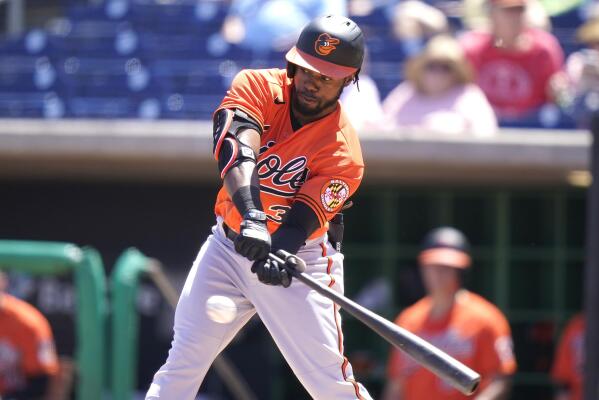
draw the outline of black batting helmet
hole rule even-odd
[[[461,269],[467,268],[471,265],[470,248],[469,242],[462,232],[452,227],[439,227],[428,233],[423,240],[419,261],[421,265],[439,264]]]
[[[302,31],[296,44],[286,55],[286,59],[289,63],[300,66],[330,77],[338,79],[347,77],[359,72],[364,58],[364,37],[362,31],[355,22],[343,16],[327,15],[312,20]],[[294,69],[288,65],[289,76],[293,77]]]

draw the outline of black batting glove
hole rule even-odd
[[[267,257],[271,249],[271,240],[266,223],[266,214],[262,211],[254,209],[246,212],[240,225],[240,233],[235,239],[234,243],[235,249],[238,253],[252,261],[263,259]]]
[[[280,285],[286,288],[290,286],[292,279],[291,274],[278,262],[269,258],[263,260],[255,261],[251,268],[251,271],[256,274],[260,282],[269,285]]]

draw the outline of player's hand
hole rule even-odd
[[[256,274],[259,280],[263,283],[269,285],[280,285],[286,288],[290,286],[292,279],[291,274],[281,265],[277,262],[269,258],[268,259],[256,261],[251,267],[251,271]]]
[[[266,223],[266,216],[264,212],[256,209],[246,212],[240,226],[240,232],[234,242],[235,250],[241,255],[248,258],[251,261],[265,259],[270,251],[271,247],[271,240]]]

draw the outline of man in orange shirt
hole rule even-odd
[[[58,371],[58,363],[52,333],[48,322],[40,312],[29,304],[5,293],[7,282],[6,276],[0,270],[0,398],[22,400],[47,399],[49,384]]]
[[[553,380],[557,386],[557,392],[555,400],[582,400],[583,396],[583,374],[584,352],[584,343],[585,321],[583,314],[577,314],[568,322],[557,348],[551,374]]]
[[[194,398],[211,363],[256,312],[297,377],[312,397],[318,399],[371,399],[368,391],[354,379],[351,366],[344,354],[340,315],[337,305],[300,282],[292,281],[287,269],[267,257],[269,253],[281,250],[300,256],[307,264],[305,272],[334,290],[343,293],[343,256],[335,244],[340,240],[330,237],[329,225],[361,183],[364,167],[359,140],[338,100],[344,88],[357,81],[364,54],[364,37],[358,25],[345,17],[330,15],[314,19],[303,29],[296,44],[286,55],[287,69],[242,70],[236,77],[213,117],[213,152],[223,183],[215,204],[216,224],[200,251],[189,273],[175,313],[174,337],[167,361],[156,374],[146,396],[148,400],[164,399],[190,400]],[[214,300],[229,303],[227,317],[212,319],[202,308]],[[256,357],[256,369],[263,359]]]
[[[418,259],[422,276],[428,295],[401,313],[395,321],[398,325],[418,335],[481,374],[481,385],[473,397],[478,400],[507,399],[510,387],[510,376],[516,371],[516,364],[512,349],[512,342],[509,324],[499,309],[478,295],[461,288],[461,273],[471,265],[468,241],[460,231],[449,227],[441,227],[430,232],[426,237]],[[468,398],[398,350],[393,348],[388,365],[388,382],[384,396],[384,400],[427,400],[431,399],[460,400]]]

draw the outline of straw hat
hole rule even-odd
[[[439,35],[432,38],[421,53],[411,59],[406,63],[405,72],[406,79],[415,84],[417,88],[421,89],[421,84],[424,74],[424,70],[426,65],[431,62],[438,62],[447,64],[450,68],[456,78],[457,84],[465,84],[473,81],[473,73],[471,67],[466,59],[463,51],[456,39],[447,35]]]
[[[576,32],[576,36],[579,41],[586,44],[591,44],[599,42],[599,17],[594,17],[583,24]]]

